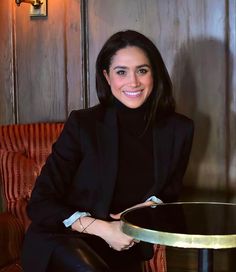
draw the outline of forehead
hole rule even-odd
[[[141,48],[134,46],[128,46],[117,51],[115,55],[113,57],[111,61],[111,66],[121,65],[123,66],[150,65],[150,62],[146,54]]]

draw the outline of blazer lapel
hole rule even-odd
[[[103,121],[97,123],[97,130],[98,148],[100,168],[100,180],[99,197],[102,198],[97,200],[96,214],[102,218],[106,218],[108,214],[111,201],[116,180],[118,167],[118,127],[116,113],[114,108],[109,108],[105,113]],[[153,148],[154,160],[155,182],[149,193],[148,192],[147,197],[154,194],[158,196],[166,182],[169,172],[174,141],[174,127],[167,122],[162,121],[155,124],[153,131]]]
[[[105,219],[108,213],[110,204],[112,197],[117,175],[118,153],[118,135],[117,118],[116,113],[114,108],[109,108],[105,113],[103,121],[97,123],[97,131],[98,147],[100,170],[100,182],[99,195],[102,198],[98,200],[97,208],[97,215]]]

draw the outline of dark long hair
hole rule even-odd
[[[175,103],[174,99],[172,95],[172,84],[167,70],[159,51],[152,41],[142,34],[138,32],[131,30],[127,30],[125,31],[121,31],[114,34],[106,41],[99,54],[97,58],[96,65],[96,85],[97,95],[99,100],[101,104],[107,106],[111,102],[112,93],[109,85],[105,77],[103,72],[105,69],[108,74],[113,57],[118,50],[125,48],[129,46],[135,46],[139,48],[144,51],[147,56],[149,60],[151,65],[154,83],[153,88],[151,95],[152,100],[150,106],[148,116],[148,124],[155,119],[161,117],[171,114],[175,109]]]

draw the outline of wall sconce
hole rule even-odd
[[[31,4],[30,12],[30,16],[33,17],[43,17],[47,16],[47,0],[15,0],[15,2],[19,7],[21,4],[22,3],[26,3]]]

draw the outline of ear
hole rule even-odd
[[[103,73],[104,75],[109,85],[110,85],[110,79],[109,75],[105,69],[104,68]]]

